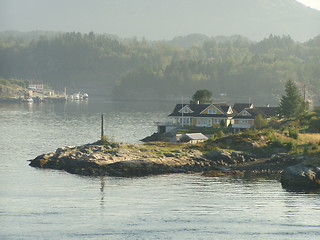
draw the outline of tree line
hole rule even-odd
[[[94,91],[111,95],[115,98],[140,99],[178,99],[182,96],[191,96],[196,89],[209,89],[213,94],[213,98],[226,98],[230,101],[247,101],[249,97],[256,101],[271,103],[278,103],[283,90],[283,85],[288,79],[292,79],[301,89],[305,84],[309,94],[319,94],[320,84],[320,36],[303,43],[294,42],[289,36],[276,36],[272,35],[259,42],[253,42],[241,36],[226,38],[209,38],[201,44],[194,44],[188,47],[183,47],[168,41],[151,41],[132,39],[120,39],[110,36],[91,33],[86,34],[74,33],[63,33],[50,37],[43,36],[37,39],[27,41],[19,37],[11,37],[10,42],[7,37],[0,36],[0,77],[27,79],[48,84],[57,89],[70,88],[84,88],[89,91]]]

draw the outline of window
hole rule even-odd
[[[197,121],[197,126],[201,126],[210,127],[212,125],[211,120],[211,119],[202,118],[198,118]]]
[[[240,120],[240,124],[248,124],[248,120]]]
[[[214,109],[209,109],[208,112],[210,114],[216,114],[216,110]]]
[[[179,118],[179,123],[183,125],[190,125],[191,121],[191,118]]]
[[[220,121],[222,120],[218,119],[214,119],[214,123],[216,124],[220,124]]]

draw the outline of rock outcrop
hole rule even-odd
[[[241,152],[222,150],[215,150],[203,153],[197,149],[194,145],[169,143],[127,144],[122,143],[102,144],[98,142],[81,146],[75,146],[59,148],[54,152],[41,155],[30,161],[30,167],[47,168],[63,170],[74,174],[94,176],[101,176],[105,175],[126,177],[143,176],[157,174],[176,173],[199,172],[207,172],[206,176],[234,176],[246,174],[276,174],[279,176],[280,172],[292,165],[303,162],[305,158],[282,155],[275,155],[270,158],[260,159],[251,154]],[[309,180],[304,181],[301,185],[310,185],[318,184],[319,175],[319,168],[308,171]],[[292,181],[288,174],[293,171],[286,170],[283,175],[283,186],[295,185]]]
[[[283,187],[289,190],[301,190],[320,189],[320,167],[315,166],[301,163],[296,165],[288,167],[288,168],[284,170],[281,176],[281,183]]]
[[[175,139],[176,131],[169,131],[171,132],[159,133],[157,132],[152,134],[152,135],[146,137],[140,140],[143,142],[159,142],[157,141],[171,142]]]
[[[115,148],[110,146],[98,145],[87,145],[76,147],[71,147],[59,148],[53,153],[43,154],[30,161],[30,166],[42,168],[47,168],[64,170],[70,173],[85,175],[98,176],[102,175],[132,177],[130,176],[141,176],[153,174],[176,173],[194,171],[203,171],[210,168],[215,164],[213,161],[203,158],[200,151],[190,149],[178,150],[164,151],[164,149],[151,148],[147,146],[143,147],[139,145],[121,144]]]
[[[234,151],[232,152],[224,150],[216,150],[206,153],[205,156],[206,158],[216,162],[221,165],[228,166],[226,165],[231,165],[241,163],[256,161],[257,160],[255,156],[252,154],[245,153],[241,152],[236,152]]]

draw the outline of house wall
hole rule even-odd
[[[216,113],[214,114],[223,114],[223,112],[222,112],[217,108],[213,106],[210,106],[210,107],[206,109],[206,110],[201,113],[204,114],[210,114],[210,110],[214,110]]]
[[[199,117],[195,118],[191,117],[184,117],[184,119],[190,118],[189,119],[191,120],[185,120],[183,124],[185,126],[205,127],[220,127],[220,123],[222,120],[226,121],[227,125],[227,126],[231,123],[231,119],[223,118],[217,118]],[[175,123],[178,125],[182,125],[181,118],[182,117],[176,117],[175,119]]]
[[[43,90],[44,89],[44,85],[42,84],[31,84],[30,83],[29,88],[32,88],[36,90]]]
[[[234,128],[250,128],[254,126],[254,120],[250,119],[241,120],[239,119],[234,119],[232,126]]]
[[[220,123],[222,120],[226,121],[226,125],[227,127],[231,123],[233,127],[237,125],[241,125],[242,127],[240,128],[249,128],[253,126],[255,121],[250,119],[246,120],[242,120],[229,118],[221,118],[223,117],[218,118],[200,117],[183,117],[185,119],[191,119],[189,120],[185,120],[183,125],[181,121],[182,117],[176,117],[175,118],[175,123],[178,125],[190,126],[201,127],[220,127]],[[240,122],[242,121],[248,121],[246,122]]]
[[[226,121],[226,126],[230,126],[228,125],[232,124],[232,118],[228,118]]]

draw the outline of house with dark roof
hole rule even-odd
[[[233,110],[237,113],[239,113],[244,109],[248,108],[252,108],[255,106],[251,103],[235,103],[233,106]]]
[[[251,108],[246,108],[241,111],[236,115],[233,117],[232,124],[232,128],[237,129],[244,129],[253,128],[255,125],[254,121],[257,116],[260,115],[269,121],[272,117],[277,116],[278,108],[279,107],[253,107]]]
[[[206,127],[216,127],[220,126],[221,122],[224,121],[227,127],[231,122],[233,115],[234,117],[234,112],[231,106],[225,103],[214,103],[210,104],[177,104],[172,113],[168,116],[174,118],[176,124],[183,126]]]

